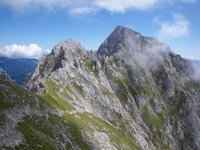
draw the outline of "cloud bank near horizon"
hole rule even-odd
[[[38,59],[45,54],[49,52],[49,50],[45,50],[41,48],[41,47],[36,44],[22,45],[14,44],[10,44],[12,45],[7,45],[0,48],[0,56],[3,56],[11,58],[33,58]]]

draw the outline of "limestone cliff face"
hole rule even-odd
[[[71,40],[66,41],[58,44],[46,58],[40,62],[36,71],[28,85],[31,90],[38,91],[48,92],[46,83],[46,80],[51,80],[56,83],[58,89],[53,92],[63,95],[62,91],[66,92],[68,96],[62,96],[63,99],[75,108],[75,110],[82,113],[86,112],[102,119],[106,121],[117,129],[118,131],[123,133],[124,138],[130,138],[131,143],[137,147],[143,149],[200,149],[199,134],[200,136],[199,113],[198,107],[200,100],[200,86],[198,81],[193,78],[195,73],[190,62],[173,53],[165,44],[161,43],[155,39],[143,36],[132,30],[122,26],[118,26],[104,42],[102,43],[97,52],[91,52],[87,51],[78,42]],[[112,141],[112,137],[106,132],[100,132],[96,128],[94,130],[103,137],[111,140],[103,141],[90,132],[83,128],[86,134],[86,138],[89,142],[93,141],[93,145],[101,150],[106,144],[111,149],[131,149],[130,145],[116,143]],[[106,143],[105,145],[97,144],[99,143]]]
[[[38,97],[26,90],[26,89],[15,84],[6,73],[0,70],[0,127],[0,149],[21,149],[19,150],[36,149],[34,150],[43,149],[47,150],[54,149],[80,149],[81,146],[85,149],[90,149],[89,144],[84,140],[83,136],[80,131],[78,126],[69,118],[60,111],[59,111],[54,108],[61,105],[55,103],[53,106],[48,103],[49,101],[53,102],[53,100],[45,97]],[[67,108],[68,110],[73,109],[64,103],[61,108]],[[62,103],[62,100],[58,100]]]
[[[194,78],[195,72],[190,61],[182,58],[171,51],[169,47],[153,38],[146,37],[126,27],[118,26],[104,42],[102,43],[97,52],[93,51],[88,51],[78,42],[73,40],[69,40],[62,42],[55,46],[50,54],[41,59],[35,71],[27,85],[30,91],[37,93],[42,102],[63,117],[66,123],[73,125],[78,128],[74,129],[71,126],[65,131],[69,131],[68,139],[70,146],[79,149],[145,149],[200,149],[200,126],[199,117],[200,111],[198,106],[200,105],[200,85],[198,79]],[[74,133],[73,135],[74,130],[80,131],[81,143]],[[59,127],[55,129],[59,132]],[[62,146],[58,149],[64,149]]]

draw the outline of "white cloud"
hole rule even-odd
[[[158,0],[96,0],[95,3],[98,7],[112,12],[124,12],[125,10],[133,8],[133,9],[144,10],[151,8],[155,5]]]
[[[171,39],[180,37],[184,37],[189,35],[189,30],[190,22],[187,20],[186,19],[183,15],[179,14],[174,14],[173,16],[173,20],[172,22],[164,21],[158,21],[160,25],[161,28],[157,36],[158,38],[163,40],[163,39],[167,40],[165,39]]]
[[[10,45],[7,45],[3,47],[0,48],[0,55],[2,56],[14,58],[38,58],[42,56],[43,54],[47,52],[47,50],[44,50],[36,44],[25,45],[21,45],[14,44]]]
[[[122,12],[130,8],[136,9],[143,10],[150,8],[154,6],[158,0],[92,0],[94,1],[88,0],[81,0],[83,1],[77,0],[19,0],[1,0],[0,3],[0,5],[3,5],[8,6],[14,9],[19,11],[20,10],[28,8],[42,7],[49,8],[61,7],[71,9],[77,11],[81,11],[79,10],[81,9],[77,10],[77,8],[82,8],[81,10],[88,11],[88,8],[98,9],[104,9],[109,11]]]
[[[65,9],[71,14],[87,14],[92,12],[95,10],[103,10],[101,9],[111,12],[124,12],[129,9],[143,10],[147,10],[154,7],[155,5],[159,3],[174,2],[193,3],[198,1],[200,0],[176,0],[178,1],[172,0],[0,0],[0,6],[5,6],[9,7],[15,11],[19,12],[23,12],[32,10],[36,10],[39,8],[43,8],[52,10],[57,8],[60,9]]]
[[[16,12],[21,13],[27,11],[34,10],[40,8],[52,9],[59,8],[66,8],[69,4],[70,3],[66,0],[0,0],[0,6],[5,6],[9,7]]]
[[[94,8],[90,7],[78,7],[76,8],[71,8],[69,11],[70,14],[73,15],[86,15],[96,11]]]

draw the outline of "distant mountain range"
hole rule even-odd
[[[33,72],[37,64],[38,60],[37,59],[33,59],[17,58],[9,58],[1,56],[0,57],[0,68],[1,68],[15,81],[19,84],[24,84],[27,80],[28,76]]]

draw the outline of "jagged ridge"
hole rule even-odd
[[[199,103],[199,84],[193,79],[194,71],[190,62],[173,53],[167,46],[152,38],[145,37],[134,31],[125,27],[118,26],[100,47],[97,52],[87,52],[84,48],[76,47],[76,52],[72,51],[64,51],[62,61],[58,61],[62,65],[48,75],[48,79],[54,80],[65,89],[69,97],[65,99],[78,110],[91,113],[110,122],[121,131],[125,131],[133,137],[138,146],[144,149],[183,149],[181,148],[191,149],[199,147],[198,136],[199,130],[196,126],[199,124],[195,115],[198,112],[189,112],[190,108],[197,108],[190,102]],[[51,57],[57,57],[51,53],[45,60],[49,62]],[[125,147],[118,147],[113,142],[108,145],[113,145],[115,148],[126,149]],[[46,77],[39,80],[45,85]],[[35,82],[32,85],[37,86]],[[192,134],[191,130],[194,130]]]
[[[54,47],[51,53],[40,61],[34,74],[28,84],[28,88],[33,91],[38,93],[41,101],[61,113],[65,120],[78,127],[81,131],[83,139],[88,145],[74,144],[81,149],[173,149],[198,149],[200,145],[199,137],[200,133],[198,117],[198,107],[200,100],[200,83],[193,78],[195,73],[190,62],[173,53],[167,46],[152,38],[145,37],[134,31],[125,27],[119,26],[113,32],[100,47],[97,52],[85,50],[77,41],[70,40],[60,43]]]

